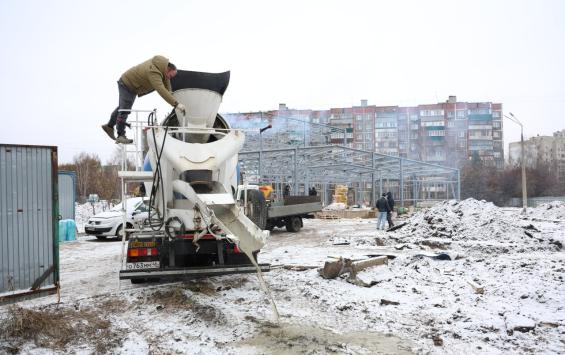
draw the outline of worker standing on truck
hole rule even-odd
[[[125,128],[129,111],[121,112],[118,110],[130,110],[137,96],[143,96],[156,90],[162,98],[182,113],[185,114],[186,108],[182,103],[178,103],[172,94],[170,79],[174,77],[177,73],[177,69],[175,65],[169,62],[169,59],[163,56],[158,55],[146,61],[127,70],[118,81],[119,99],[119,105],[112,113],[109,122],[101,127],[116,143],[129,144],[134,141],[125,137]],[[117,124],[117,129],[118,137],[116,138],[114,134],[114,128]]]

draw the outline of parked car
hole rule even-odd
[[[92,235],[99,239],[103,239],[115,236],[121,238],[121,232],[123,228],[123,219],[122,202],[112,208],[108,211],[102,212],[90,217],[85,227],[85,234]],[[126,200],[126,228],[131,228],[135,225],[143,226],[147,223],[148,215],[148,207],[143,197],[135,197]]]

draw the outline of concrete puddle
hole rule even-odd
[[[367,331],[349,331],[342,334],[318,326],[287,324],[281,323],[280,326],[272,325],[264,327],[255,335],[240,342],[236,347],[243,353],[293,354],[416,354],[414,350],[416,346],[405,340],[393,336]]]

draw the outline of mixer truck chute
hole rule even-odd
[[[229,72],[217,74],[193,72],[180,70],[171,82],[175,99],[186,107],[186,113],[173,111],[159,124],[151,114],[146,131],[147,152],[146,156],[151,170],[146,172],[120,172],[119,176],[126,180],[144,181],[145,189],[150,196],[150,208],[154,211],[150,230],[136,231],[130,234],[127,249],[127,256],[120,274],[120,279],[130,279],[134,282],[157,278],[255,272],[258,252],[264,245],[270,232],[260,229],[246,216],[234,197],[237,186],[237,170],[238,154],[243,145],[245,136],[243,131],[231,129],[227,121],[217,113],[229,80]],[[269,271],[269,264],[259,264],[261,271]]]

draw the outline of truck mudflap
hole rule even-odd
[[[230,274],[253,273],[257,271],[256,267],[251,264],[244,264],[242,265],[227,265],[207,266],[197,267],[148,269],[136,270],[120,270],[119,275],[120,279],[140,280],[147,279],[185,278],[207,276],[217,276]],[[270,271],[270,264],[258,264],[262,272],[266,272]]]

